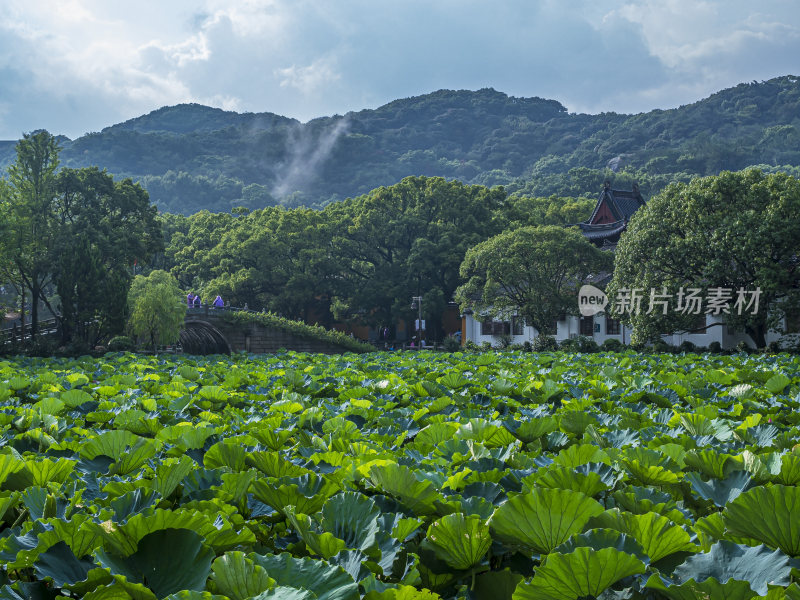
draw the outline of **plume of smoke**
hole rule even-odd
[[[303,188],[317,177],[321,166],[329,156],[338,139],[347,133],[350,127],[349,117],[344,117],[324,131],[316,138],[310,133],[308,125],[299,125],[292,129],[287,144],[288,159],[278,170],[273,195],[277,198],[283,198],[289,193]]]

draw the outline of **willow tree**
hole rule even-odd
[[[180,331],[183,325],[186,311],[186,304],[176,279],[165,271],[155,270],[147,276],[139,275],[134,278],[128,296],[130,311],[128,326],[131,332],[155,351],[158,346],[175,342],[179,339]]]

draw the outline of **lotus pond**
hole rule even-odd
[[[295,354],[171,359],[112,354],[101,360],[24,359],[0,362],[0,599],[72,597],[96,600],[247,600],[513,599],[642,598],[706,599],[799,598],[800,514],[800,359],[787,356],[647,356],[632,354],[436,354],[425,352],[331,356]]]

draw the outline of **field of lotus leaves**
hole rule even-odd
[[[800,359],[788,356],[485,353],[481,354],[388,353],[330,356],[288,353],[271,356],[167,358],[112,354],[103,359],[23,359],[0,362],[0,599],[49,599],[61,596],[99,600],[247,600],[360,600],[651,598],[730,600],[800,598],[800,412]]]

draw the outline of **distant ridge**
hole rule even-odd
[[[276,204],[318,206],[397,182],[407,175],[439,176],[487,186],[504,185],[509,193],[532,195],[594,195],[606,177],[638,182],[646,197],[673,181],[756,165],[800,174],[800,78],[789,75],[758,83],[744,83],[679,108],[636,114],[570,114],[558,101],[539,98],[515,98],[490,88],[473,91],[440,90],[425,95],[395,100],[377,108],[314,119],[306,123],[271,113],[240,113],[194,104],[169,106],[63,144],[62,164],[73,167],[99,165],[119,177],[129,176],[141,181],[162,210],[189,214],[200,210],[227,211],[238,205],[253,209]],[[13,142],[0,142],[0,168],[13,160]]]

